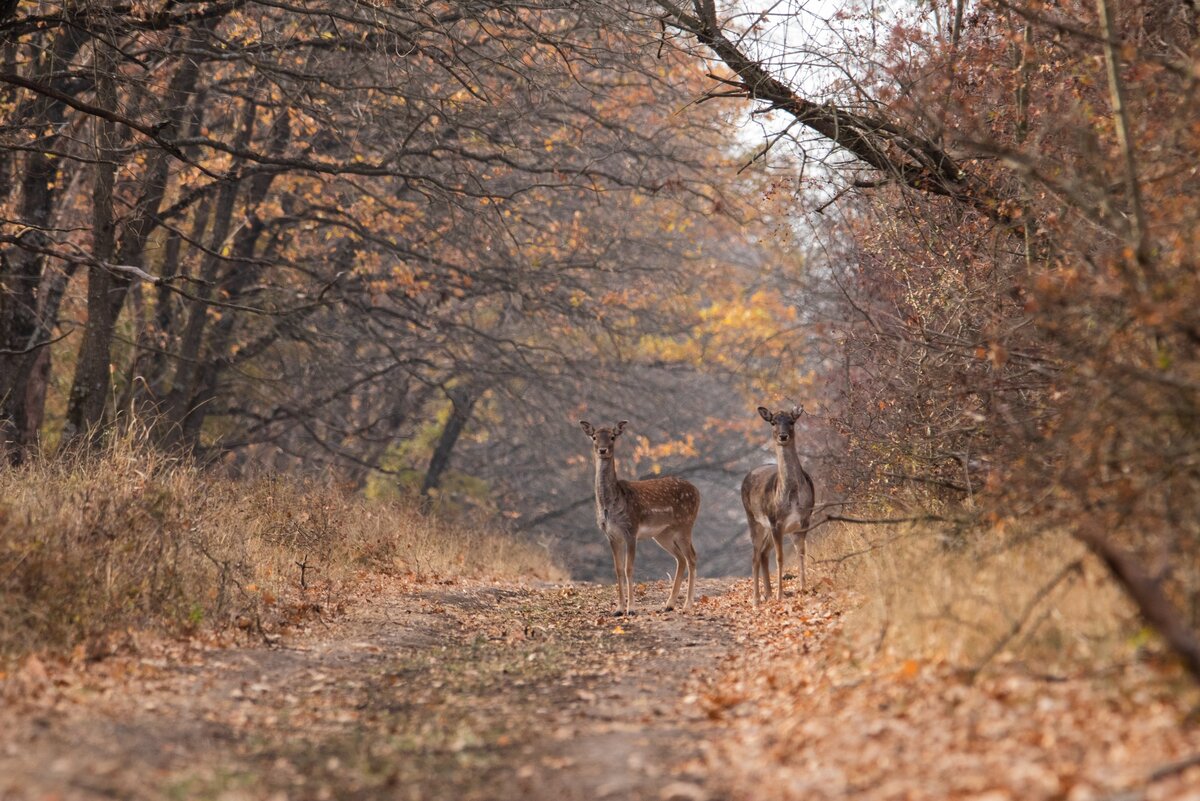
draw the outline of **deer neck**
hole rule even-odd
[[[804,472],[794,445],[794,439],[787,444],[776,443],[777,467],[776,498],[780,500],[785,500],[793,493],[803,480]]]
[[[603,518],[616,506],[621,497],[621,493],[617,478],[615,464],[615,458],[603,459],[596,457],[595,462],[595,487],[597,510],[598,517]]]

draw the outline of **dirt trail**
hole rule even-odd
[[[54,703],[11,707],[0,714],[0,799],[62,798],[199,799],[550,799],[714,799],[722,796],[703,771],[702,746],[716,728],[694,692],[736,647],[731,627],[705,598],[689,614],[651,612],[666,594],[665,584],[644,585],[641,614],[631,619],[610,617],[612,588],[604,586],[522,587],[463,582],[417,589],[385,584],[340,620],[278,646],[203,651],[182,662],[144,658],[127,660],[122,681],[56,687]],[[727,593],[729,582],[699,581],[696,597]]]
[[[129,654],[81,666],[29,664],[0,683],[0,801],[44,799],[234,800],[569,801],[600,799],[718,801],[750,799],[912,801],[1097,801],[1101,799],[1199,801],[1200,776],[1200,693],[1170,661],[1146,657],[1075,675],[1040,676],[1012,656],[973,679],[949,661],[857,652],[842,625],[855,597],[818,572],[807,591],[751,611],[746,598],[749,582],[702,581],[693,612],[651,612],[667,593],[664,582],[642,586],[640,616],[612,618],[612,586],[525,587],[464,581],[441,585],[380,578],[344,616],[271,646],[202,649],[198,644],[144,643]]]

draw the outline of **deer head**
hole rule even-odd
[[[773,413],[765,407],[759,406],[757,412],[773,427],[773,436],[776,443],[780,445],[787,445],[793,440],[795,424],[798,419],[803,413],[803,407],[794,405],[790,411],[781,410]]]
[[[593,440],[593,451],[597,458],[604,459],[609,459],[613,458],[616,438],[621,434],[628,421],[621,421],[611,428],[605,427],[596,429],[587,421],[581,420],[579,423],[585,434]]]

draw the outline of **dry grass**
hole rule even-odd
[[[955,548],[947,548],[939,533],[926,527],[847,525],[830,533],[811,550],[820,569],[838,586],[852,588],[863,600],[847,622],[848,631],[868,653],[886,650],[900,657],[944,660],[967,669],[985,668],[997,662],[1019,660],[1049,674],[1092,668],[1125,660],[1150,637],[1138,621],[1135,610],[1095,560],[1075,540],[1061,533],[1045,533],[1035,536],[998,532],[979,536]]]
[[[217,630],[233,625],[260,630],[337,606],[357,575],[374,570],[413,573],[423,577],[464,576],[561,578],[562,573],[541,547],[488,530],[485,525],[454,523],[421,514],[412,502],[367,502],[326,484],[277,479],[242,482],[214,477],[188,464],[122,439],[95,456],[36,462],[19,470],[0,471],[0,662],[33,650],[80,650],[96,657],[114,648],[114,639],[130,628],[153,627],[172,631]],[[297,562],[305,563],[304,588]]]

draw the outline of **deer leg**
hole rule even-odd
[[[752,601],[754,606],[757,607],[759,603],[759,557],[757,551],[752,552],[752,561],[751,565],[752,571]]]
[[[760,600],[759,592],[760,582],[761,562],[759,545],[760,540],[751,522],[752,554],[752,580],[753,590],[752,597],[753,605],[757,607]]]
[[[634,579],[634,568],[636,548],[636,538],[631,535],[626,537],[625,550],[625,582],[628,601],[626,607],[626,615],[633,615],[635,603],[633,577]]]
[[[694,596],[694,587],[697,559],[695,549],[691,543],[689,530],[689,537],[685,544],[686,548],[686,557],[688,572],[688,581],[687,596],[683,608],[686,612],[692,604]]]
[[[764,589],[763,600],[769,600],[772,592],[771,587],[769,563],[769,542],[764,541],[763,548],[759,554],[760,566],[760,572]]]
[[[805,592],[806,586],[806,541],[807,535],[806,532],[800,535],[799,544],[801,571],[801,593]]]
[[[784,577],[784,558],[783,539],[781,531],[773,533],[777,564],[777,577],[778,581],[777,594],[777,600],[783,601]]]
[[[624,598],[623,583],[623,571],[620,541],[614,538],[610,538],[610,546],[612,553],[616,580],[617,600],[617,607],[614,615],[619,616],[623,615]]]
[[[685,561],[685,557],[677,545],[675,549],[671,552],[676,561],[676,570],[674,575],[672,588],[665,607],[663,611],[671,611],[674,607],[678,595],[682,580]]]

